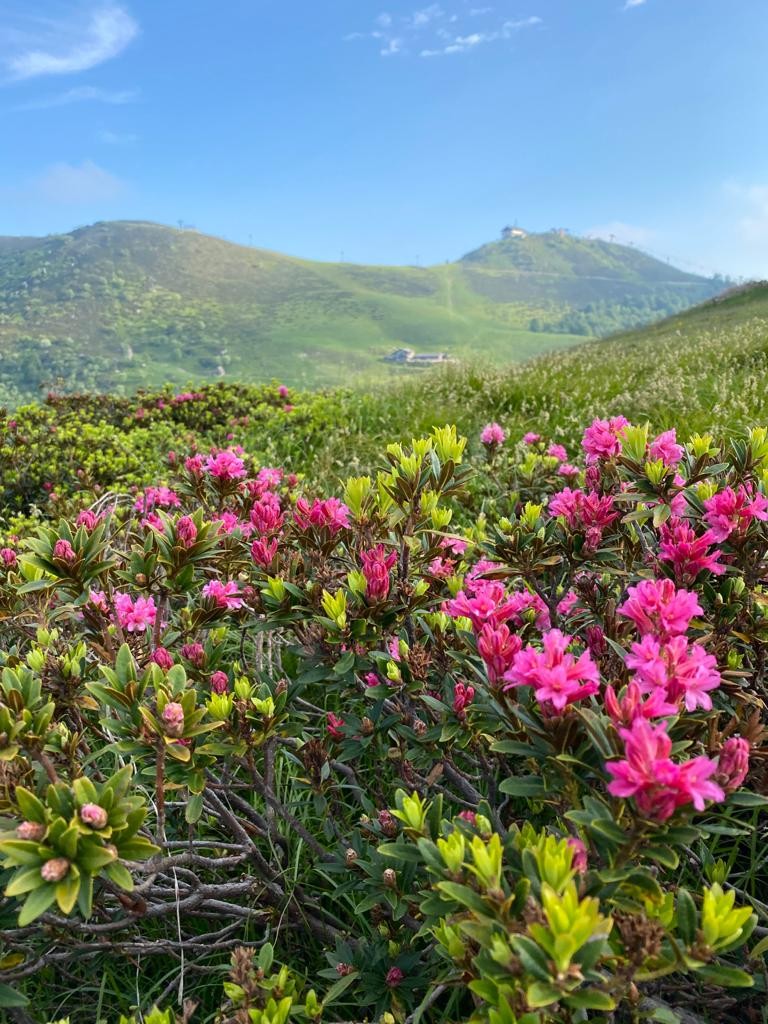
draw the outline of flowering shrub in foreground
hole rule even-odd
[[[764,1001],[765,872],[756,839],[765,792],[765,689],[768,433],[760,428],[726,446],[699,435],[682,444],[671,429],[657,436],[617,416],[588,426],[579,456],[530,432],[514,447],[497,423],[482,432],[475,461],[452,426],[388,450],[378,475],[348,479],[338,495],[301,493],[297,479],[234,448],[177,457],[172,477],[125,502],[115,499],[46,525],[35,538],[2,555],[0,594],[0,763],[4,899],[0,906],[0,983],[0,999],[18,999],[65,964],[70,980],[92,956],[109,957],[111,974],[131,959],[183,957],[183,988],[203,1019],[275,1022],[297,1019],[467,1020],[497,1024],[656,1019],[692,998],[716,1007],[714,1019],[754,1019]],[[263,993],[272,953],[253,976],[246,948],[269,940],[287,968]],[[237,977],[220,997],[201,981],[234,951]]]

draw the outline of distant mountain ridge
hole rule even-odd
[[[630,247],[552,232],[509,236],[482,246],[454,262],[427,268],[375,266],[308,261],[146,221],[103,222],[46,238],[0,238],[0,401],[12,403],[35,396],[40,388],[122,390],[226,375],[245,380],[278,378],[309,386],[409,371],[383,368],[380,360],[396,347],[445,351],[454,358],[482,357],[506,364],[580,339],[646,323],[699,303],[723,289],[725,282],[686,273]]]

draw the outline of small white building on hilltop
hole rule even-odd
[[[501,236],[503,240],[515,238],[527,238],[527,232],[523,229],[516,226],[507,226],[502,229]]]
[[[408,348],[398,348],[384,358],[384,361],[401,365],[416,366],[424,366],[454,362],[447,353],[416,353],[415,350]]]

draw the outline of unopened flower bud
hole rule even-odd
[[[395,888],[397,884],[397,876],[394,869],[389,868],[384,870],[382,877],[384,884],[389,888]]]
[[[184,711],[182,705],[177,702],[169,702],[162,711],[161,718],[167,735],[176,738],[182,736],[184,725]]]
[[[98,805],[93,803],[85,803],[80,810],[80,818],[83,823],[94,829],[102,829],[107,825],[108,819],[108,814],[106,810]]]
[[[374,722],[367,716],[362,719],[361,724],[361,731],[364,736],[370,736],[374,731]]]
[[[68,874],[70,867],[70,861],[63,857],[56,857],[45,862],[40,869],[40,874],[44,881],[56,883],[60,881]]]
[[[354,865],[358,858],[358,854],[354,849],[350,847],[345,850],[345,862],[348,867]]]
[[[428,728],[426,724],[422,719],[416,718],[413,723],[413,729],[416,735],[420,737],[425,735]]]
[[[17,827],[16,834],[19,839],[38,842],[42,840],[46,832],[46,825],[37,822],[25,821]]]

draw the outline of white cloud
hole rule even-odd
[[[542,24],[542,19],[536,15],[520,20],[504,22],[500,29],[494,31],[481,33],[476,32],[463,36],[455,36],[447,45],[434,49],[427,48],[420,51],[420,56],[428,58],[462,53],[475,48],[482,44],[510,38],[513,34],[522,29]],[[440,32],[441,38],[444,38],[444,34]]]
[[[638,7],[644,5],[646,2],[646,0],[625,0],[624,10],[626,10]]]
[[[730,198],[736,209],[735,223],[742,241],[749,245],[768,245],[768,184],[754,184],[746,185],[730,182],[725,185],[726,196]]]
[[[380,56],[387,57],[398,55],[402,52],[402,40],[396,37],[392,37],[387,41],[387,45],[380,50]]]
[[[596,226],[584,232],[587,236],[626,245],[636,245],[642,247],[649,245],[655,237],[655,233],[652,229],[626,223],[619,220],[615,220],[604,224]]]
[[[86,160],[78,166],[64,162],[54,164],[33,182],[33,190],[39,198],[50,203],[71,204],[88,204],[113,199],[120,195],[125,189],[125,183],[90,160]]]
[[[410,14],[396,17],[388,13],[379,14],[375,20],[373,28],[365,32],[355,31],[346,35],[344,40],[371,39],[378,42],[380,55],[384,57],[417,53],[422,57],[436,57],[466,52],[486,43],[507,39],[520,30],[542,24],[542,19],[536,16],[504,21],[481,32],[473,31],[467,19],[492,13],[494,7],[473,7],[451,12],[438,3],[413,10]]]
[[[48,96],[19,105],[12,109],[20,111],[46,109],[70,105],[74,103],[91,101],[114,105],[121,105],[133,102],[138,98],[138,90],[123,90],[111,91],[89,86],[74,88],[58,94]]]
[[[27,40],[26,44],[4,58],[4,64],[11,77],[16,80],[23,80],[45,75],[70,74],[90,69],[120,54],[138,34],[138,25],[123,7],[112,3],[105,3],[90,10],[86,19],[78,17],[67,23],[45,23],[46,29],[22,37]]]
[[[410,23],[414,29],[419,29],[425,27],[431,22],[444,16],[444,12],[440,5],[435,3],[425,8],[415,11],[410,18]]]
[[[98,137],[101,142],[107,145],[124,146],[132,145],[138,141],[138,136],[130,133],[118,133],[107,130],[102,130]]]

